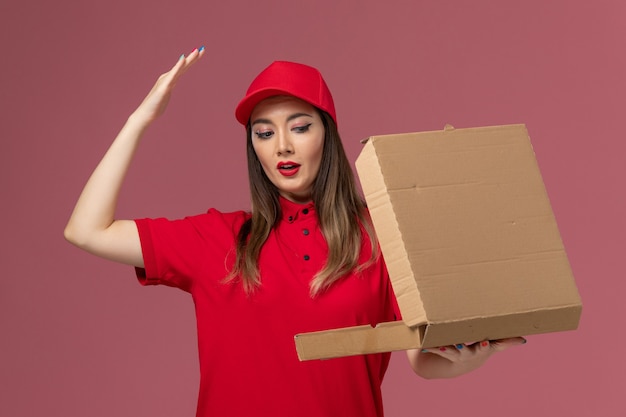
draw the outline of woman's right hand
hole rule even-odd
[[[140,105],[129,118],[88,180],[78,200],[64,232],[66,239],[75,245],[100,257],[140,267],[143,267],[143,257],[137,228],[134,221],[116,219],[115,215],[119,193],[129,166],[142,136],[149,124],[161,115],[165,110],[172,92],[180,76],[204,54],[204,47],[193,51],[186,57],[182,56],[172,69],[161,75],[152,89]]]
[[[162,74],[146,97],[132,115],[148,123],[153,121],[163,114],[167,106],[173,90],[178,80],[205,52],[204,47],[194,49],[186,58],[183,54],[174,66],[167,72]]]

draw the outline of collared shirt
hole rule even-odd
[[[394,320],[395,301],[382,258],[361,273],[347,276],[316,297],[311,297],[309,283],[324,264],[328,249],[318,224],[314,204],[300,205],[281,198],[282,217],[263,246],[259,260],[262,286],[252,294],[246,294],[240,282],[223,283],[234,262],[237,233],[249,214],[245,212],[223,213],[213,209],[204,214],[179,220],[153,219],[136,220],[142,246],[145,269],[136,271],[142,284],[162,284],[180,288],[192,294],[196,312],[201,376],[197,416],[350,416],[379,417],[383,415],[380,387],[391,354],[376,354],[317,361],[299,362],[295,348],[294,335],[306,332],[382,322]],[[370,244],[365,236],[360,260],[370,259]]]

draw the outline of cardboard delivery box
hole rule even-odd
[[[526,128],[523,124],[465,129],[455,129],[449,126],[440,131],[369,137],[355,164],[402,315],[402,321],[301,334],[295,336],[298,354],[301,360],[315,359],[462,343],[577,329],[582,305]]]

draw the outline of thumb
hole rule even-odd
[[[515,338],[510,338],[495,340],[491,342],[491,347],[497,351],[503,351],[511,347],[516,346],[522,345],[527,343],[526,339],[522,337],[513,337]]]

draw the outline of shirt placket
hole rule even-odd
[[[316,219],[313,211],[308,208],[304,208],[286,220],[288,220],[289,239],[286,244],[293,245],[293,249],[296,256],[296,261],[299,267],[294,269],[299,271],[302,279],[309,282],[313,275],[318,272],[321,266],[321,251],[316,246],[315,234],[318,233]]]

